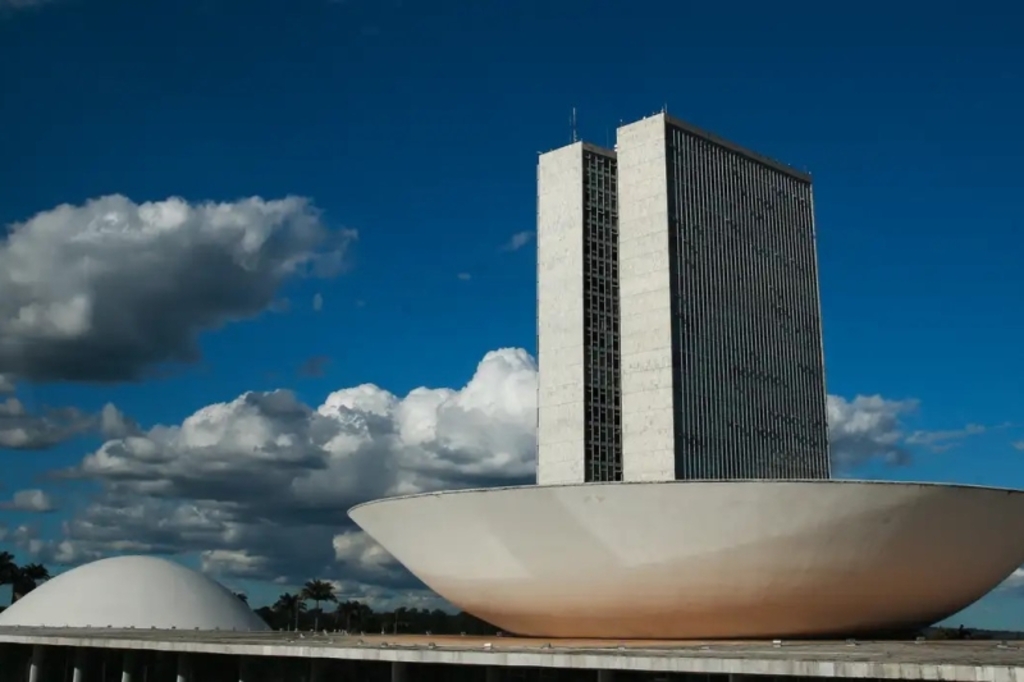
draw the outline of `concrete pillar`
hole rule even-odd
[[[135,669],[136,669],[137,657],[136,652],[129,650],[125,650],[122,655],[121,667],[122,669],[121,678],[121,682],[133,682]]]
[[[85,669],[87,664],[87,650],[84,648],[77,648],[75,652],[75,656],[72,675],[72,682],[84,682]]]
[[[18,653],[18,647],[21,645],[7,644],[0,644],[0,682],[21,682],[24,677],[23,672],[15,662],[19,660]]]
[[[0,644],[0,682],[24,682],[25,675],[25,671],[21,663],[20,651],[18,650],[24,645],[4,644]]]
[[[186,653],[179,653],[177,659],[177,669],[176,682],[192,682],[192,662],[190,656]]]
[[[597,682],[614,682],[615,676],[615,670],[597,670]]]
[[[407,674],[407,664],[403,662],[396,662],[391,662],[391,677],[390,675],[391,682],[407,682],[408,677]]]
[[[32,656],[29,668],[28,678],[28,682],[42,682],[43,676],[43,668],[45,657],[45,647],[42,645],[34,645],[32,651]]]
[[[242,656],[239,660],[239,682],[254,682],[255,678],[255,666],[252,657]]]

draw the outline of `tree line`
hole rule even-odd
[[[447,634],[492,635],[499,633],[497,628],[465,612],[453,614],[437,609],[433,610],[401,607],[388,611],[376,611],[366,604],[354,599],[341,599],[332,583],[319,579],[309,580],[297,593],[283,592],[272,605],[257,608],[253,610],[272,628],[278,630],[330,630],[372,634]],[[12,553],[0,550],[0,587],[11,585],[12,604],[51,578],[49,570],[40,563],[17,564]],[[888,639],[982,639],[1023,640],[1024,632],[968,629],[961,625],[957,628],[936,626],[913,632],[877,633],[873,638]],[[236,593],[237,597],[248,604],[246,594]],[[333,604],[333,609],[327,610],[321,606]]]
[[[314,579],[307,582],[298,593],[282,593],[274,604],[255,609],[256,613],[271,627],[278,630],[339,630],[351,633],[383,634],[412,633],[489,635],[498,633],[497,628],[465,612],[451,614],[439,609],[426,609],[399,607],[390,611],[377,611],[361,601],[339,597],[333,584],[324,580]],[[334,609],[324,610],[322,605],[334,604]],[[314,606],[309,609],[310,601]],[[240,593],[239,598],[246,599]]]
[[[273,605],[253,609],[271,628],[279,630],[342,630],[354,633],[393,633],[471,634],[484,635],[497,633],[496,628],[466,613],[451,614],[439,609],[432,610],[400,607],[390,611],[376,611],[366,604],[354,599],[341,599],[332,583],[318,579],[309,580],[297,593],[282,593]],[[11,585],[11,600],[12,604],[51,578],[51,574],[45,565],[37,563],[18,564],[11,553],[0,550],[0,587]],[[237,597],[248,603],[247,595],[236,593]],[[321,607],[332,604],[334,609],[326,610]]]
[[[0,587],[10,585],[12,590],[11,603],[23,597],[41,584],[49,580],[51,576],[48,569],[44,565],[37,563],[30,563],[22,565],[17,564],[12,554],[5,551],[0,551]]]

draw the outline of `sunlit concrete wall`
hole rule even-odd
[[[541,155],[538,160],[537,177],[537,276],[538,314],[537,321],[539,377],[538,384],[538,425],[537,480],[538,484],[575,483],[584,481],[585,431],[583,300],[583,143],[576,143]]]
[[[623,479],[627,481],[662,481],[675,479],[675,435],[673,411],[673,353],[666,154],[666,126],[662,116],[655,116],[619,128],[617,135],[619,186],[619,252],[620,266],[622,421]]]

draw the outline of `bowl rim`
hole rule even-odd
[[[359,503],[349,508],[347,514],[351,517],[352,513],[364,507],[424,497],[443,496],[532,489],[583,488],[588,487],[623,486],[684,486],[694,484],[794,484],[879,486],[902,487],[912,488],[919,487],[938,489],[955,489],[1024,495],[1024,489],[973,484],[938,482],[859,479],[759,479],[691,479],[660,481],[611,481],[544,484],[526,484],[503,486],[464,488],[413,493],[379,498]]]

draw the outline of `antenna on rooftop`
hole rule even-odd
[[[575,144],[578,140],[577,121],[577,114],[576,107],[573,107],[572,109],[570,121],[571,127],[571,142]]]
[[[661,113],[667,115],[668,115],[668,107],[667,102],[663,104],[663,107]]]

